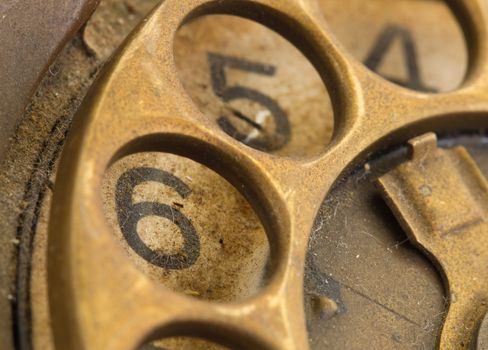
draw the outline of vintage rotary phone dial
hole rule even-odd
[[[30,97],[27,103],[9,88],[2,105],[20,111],[7,120],[0,173],[2,192],[0,343],[2,349],[433,349],[488,349],[488,149],[485,129],[488,124],[488,3],[482,0],[284,0],[101,0],[77,9],[83,16],[68,17],[58,47],[41,40],[9,56],[19,56],[18,64],[10,63],[22,77],[22,58],[44,47],[46,71],[38,67],[19,91]],[[0,6],[0,26],[14,9],[27,34],[51,28],[47,20],[32,25],[13,1]],[[5,24],[5,37],[27,40]],[[25,89],[38,80],[34,94]]]

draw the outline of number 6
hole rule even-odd
[[[153,168],[146,168],[142,167],[128,170],[117,180],[116,195],[116,209],[119,223],[122,233],[130,247],[140,256],[151,264],[168,269],[184,269],[189,267],[194,264],[199,255],[200,249],[200,240],[190,220],[177,209],[165,204],[154,202],[143,202],[132,204],[132,194],[135,187],[142,182],[153,181],[162,183],[176,190],[182,198],[187,197],[191,192],[190,188],[183,182],[172,174]],[[154,251],[145,244],[137,233],[137,224],[142,218],[149,216],[156,216],[163,217],[173,222],[178,226],[184,239],[184,243],[181,251],[175,254],[164,254]]]

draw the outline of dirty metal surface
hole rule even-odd
[[[439,346],[443,349],[454,349],[466,347],[475,340],[476,331],[488,307],[488,237],[486,233],[486,219],[488,186],[486,180],[464,147],[458,147],[448,151],[438,149],[435,134],[429,133],[409,141],[411,160],[402,164],[379,179],[381,189],[391,208],[412,242],[424,251],[438,267],[443,276],[448,297],[449,305],[440,337]]]
[[[0,57],[0,77],[1,81],[0,90],[0,140],[0,160],[3,161],[7,146],[32,95],[42,77],[61,49],[86,21],[95,8],[99,0],[50,0],[44,1],[30,0],[3,0],[0,6],[0,42],[2,46],[2,53]],[[55,70],[51,69],[51,74],[56,74]]]
[[[31,311],[33,348],[71,347],[76,348],[207,349],[245,347],[362,349],[366,343],[373,348],[436,348],[445,312],[443,284],[433,265],[411,245],[374,186],[374,179],[397,166],[398,159],[381,171],[372,165],[369,173],[359,170],[370,152],[384,159],[383,147],[392,147],[426,131],[471,131],[485,128],[482,87],[484,44],[483,5],[452,3],[462,26],[441,1],[356,2],[352,1],[285,2],[233,1],[203,5],[197,13],[216,12],[220,14],[193,18],[177,31],[178,23],[199,1],[166,1],[138,30],[106,72],[78,115],[64,159],[58,166],[56,151],[33,145],[23,148],[52,165],[32,172],[46,177],[38,186],[35,215],[22,221],[23,232],[30,232],[32,243],[25,250],[33,269],[26,269],[25,304]],[[82,45],[67,49],[60,61],[59,79],[48,79],[45,94],[57,93],[52,102],[65,99],[65,110],[39,95],[31,113],[44,115],[54,133],[35,134],[32,121],[25,121],[26,134],[62,145],[73,112],[101,66],[128,32],[157,1],[104,1],[81,35]],[[103,246],[87,253],[85,240],[70,240],[74,253],[47,255],[49,243],[56,249],[62,226],[66,231],[87,229],[91,243],[103,241]],[[483,172],[485,147],[467,147]],[[301,50],[258,23],[222,13],[249,17],[271,27],[298,46]],[[429,24],[428,11],[437,15],[436,28]],[[23,158],[16,163],[31,167],[36,161]],[[89,210],[76,219],[75,207]],[[69,301],[69,313],[56,294]],[[92,171],[89,181],[77,177]],[[460,89],[466,69],[471,73]],[[467,32],[467,48],[460,27]],[[455,91],[435,96],[433,91]],[[96,197],[75,200],[91,193]],[[46,330],[53,316],[54,328]],[[135,137],[139,142],[124,144]],[[175,31],[174,43],[168,37]],[[51,268],[47,277],[46,260]]]
[[[394,348],[399,349],[434,349],[445,310],[444,292],[440,278],[427,259],[413,248],[375,186],[376,179],[405,159],[404,153],[389,153],[369,163],[372,167],[367,171],[359,168],[355,173],[344,177],[331,191],[321,206],[311,235],[306,262],[304,295],[308,330],[311,348],[316,349],[360,349],[366,342],[371,348],[378,349]],[[324,296],[332,299],[337,306],[337,311],[328,317],[317,305],[317,301]]]
[[[77,133],[70,136],[60,163],[52,204],[49,231],[48,284],[58,286],[48,290],[54,342],[57,347],[81,348],[132,349],[147,341],[174,335],[200,335],[232,347],[256,347],[274,349],[302,349],[308,347],[303,301],[303,274],[309,237],[319,205],[339,175],[348,169],[365,150],[379,147],[387,140],[417,132],[448,115],[459,114],[469,104],[471,115],[461,121],[465,125],[483,123],[485,67],[482,60],[472,59],[471,74],[463,89],[429,98],[420,92],[414,93],[382,82],[357,62],[348,58],[325,29],[322,17],[316,15],[316,2],[236,1],[215,2],[202,0],[190,1],[166,1],[159,6],[124,46],[84,103],[73,126]],[[265,281],[259,292],[243,300],[213,303],[163,287],[134,266],[115,239],[105,217],[100,190],[104,174],[112,164],[132,154],[152,151],[167,152],[190,158],[216,171],[239,189],[259,216],[267,235],[270,247]],[[332,142],[325,152],[314,158],[282,157],[261,152],[256,144],[243,145],[241,137],[224,129],[203,114],[186,94],[174,65],[173,45],[175,34],[183,23],[195,15],[227,13],[248,17],[271,26],[297,45],[312,62],[328,88],[336,122]],[[122,225],[133,219],[129,227],[135,228],[145,216],[178,217],[172,220],[180,229],[183,240],[178,253],[159,252],[140,239],[132,248],[141,256],[153,255],[148,262],[159,265],[161,260],[170,268],[185,268],[192,265],[191,246],[198,246],[191,223],[178,209],[161,203],[145,202],[136,203],[129,193],[127,203],[133,207],[133,213],[121,216]],[[459,2],[460,14],[471,14],[464,22],[472,42],[485,36],[485,7],[479,2]],[[255,92],[244,95],[240,86],[230,86],[223,70],[213,67],[218,78],[213,83],[214,93],[225,101],[245,96],[264,104]],[[456,328],[450,328],[449,312],[440,345],[449,348],[465,347],[467,342],[458,341],[456,330],[465,325],[457,318]],[[281,130],[279,109],[270,103],[267,108],[275,118],[276,129]],[[484,41],[480,40],[470,54],[485,55]],[[229,60],[231,68],[246,69],[252,65]],[[180,186],[175,179],[160,181],[176,189]],[[470,301],[463,296],[461,303]]]
[[[73,115],[104,62],[108,57],[91,49],[93,41],[104,43],[104,47],[113,51],[125,37],[144,17],[157,2],[132,0],[126,2],[128,6],[118,1],[104,1],[97,9],[97,16],[91,18],[89,30],[81,30],[77,34],[62,51],[59,58],[52,65],[53,74],[47,72],[29,104],[6,154],[6,160],[0,171],[0,180],[2,191],[1,200],[0,271],[1,275],[0,282],[0,341],[2,349],[12,349],[15,342],[18,349],[30,348],[30,342],[36,342],[36,337],[31,334],[31,328],[39,329],[46,338],[51,333],[45,329],[48,321],[44,318],[42,293],[37,289],[36,268],[45,271],[45,264],[38,257],[37,252],[44,254],[42,240],[34,242],[33,239],[38,226],[41,204],[50,191],[50,183],[54,178],[52,172],[61,148]],[[39,320],[39,328],[31,327],[32,322]],[[45,343],[35,344],[35,348],[46,348]],[[36,247],[36,254],[32,251]]]
[[[7,166],[6,156],[10,146],[14,143],[13,139],[18,126],[31,97],[37,88],[38,84],[47,72],[53,75],[57,74],[56,68],[50,66],[63,46],[68,42],[86,21],[97,5],[98,0],[50,0],[46,1],[12,0],[2,0],[0,4],[0,43],[2,47],[0,58],[0,165]],[[9,305],[11,301],[10,281],[13,270],[10,266],[14,253],[10,235],[2,230],[0,254],[0,315],[0,348],[8,348],[12,341],[11,332],[11,314]],[[12,220],[2,216],[3,221]]]

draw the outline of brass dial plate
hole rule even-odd
[[[308,344],[301,301],[303,298],[302,282],[309,233],[311,233],[320,203],[340,176],[345,174],[364,160],[365,153],[405,141],[407,138],[435,128],[437,132],[449,129],[478,129],[484,126],[483,110],[484,5],[471,3],[452,4],[468,36],[470,54],[469,78],[457,91],[433,95],[404,89],[380,79],[364,67],[360,60],[399,84],[430,91],[453,90],[462,79],[466,57],[463,55],[462,39],[460,53],[448,66],[427,63],[422,36],[413,31],[413,38],[418,38],[417,48],[419,76],[407,68],[413,65],[398,52],[409,52],[409,36],[395,27],[411,25],[412,19],[399,19],[397,26],[390,27],[390,34],[384,34],[380,24],[370,32],[373,38],[356,47],[344,41],[345,36],[336,30],[347,25],[341,23],[341,17],[328,18],[326,6],[334,7],[334,3],[231,1],[223,4],[186,1],[180,3],[167,1],[140,28],[120,53],[77,118],[85,122],[76,122],[71,136],[79,141],[70,142],[96,142],[84,151],[75,151],[70,146],[60,166],[61,175],[57,174],[56,191],[70,196],[55,195],[54,208],[59,207],[63,214],[54,213],[50,222],[56,222],[56,228],[51,224],[50,239],[56,247],[62,240],[53,240],[63,223],[69,225],[69,230],[83,229],[85,224],[102,226],[94,232],[111,232],[105,236],[103,249],[107,255],[107,263],[95,262],[77,248],[69,259],[88,259],[88,263],[51,265],[53,269],[89,269],[91,265],[96,273],[69,271],[70,280],[76,284],[75,310],[94,307],[96,288],[92,290],[90,278],[99,278],[100,297],[109,292],[112,280],[95,274],[104,273],[95,267],[114,265],[127,267],[126,277],[131,275],[153,295],[146,298],[145,291],[138,300],[143,300],[144,306],[134,312],[133,322],[140,311],[143,320],[136,328],[130,329],[118,340],[129,348],[146,339],[145,337],[157,328],[156,338],[167,336],[165,322],[183,324],[169,334],[187,334],[209,336],[232,346],[240,344],[240,341],[254,342],[264,347],[303,348]],[[146,278],[154,274],[156,265],[133,261],[141,258],[137,254],[133,258],[127,257],[135,250],[116,242],[113,227],[117,230],[116,203],[107,203],[115,199],[115,181],[124,170],[145,166],[168,172],[175,171],[181,180],[186,174],[185,162],[189,164],[190,172],[199,170],[212,172],[198,163],[190,163],[189,159],[171,164],[173,155],[149,152],[171,152],[193,159],[212,168],[235,186],[252,205],[268,234],[268,239],[256,238],[260,248],[270,245],[270,262],[264,263],[267,251],[265,248],[260,258],[250,259],[251,265],[259,261],[257,270],[264,282],[254,283],[254,287],[230,287],[244,290],[241,298],[232,293],[223,297],[211,297],[208,284],[197,287],[191,285],[191,273],[187,285],[177,286],[178,295],[162,290],[161,285],[169,286],[161,276]],[[318,125],[317,130],[303,128],[312,135],[297,140],[282,152],[249,144],[255,148],[275,153],[272,155],[244,146],[228,136],[231,134],[215,121],[223,114],[237,112],[258,119],[261,106],[240,104],[242,101],[233,101],[229,109],[216,109],[218,100],[222,98],[213,86],[208,51],[226,58],[229,87],[240,85],[264,94],[277,94],[273,98],[290,117],[293,133],[298,124],[293,124],[292,119],[316,114],[315,118],[325,126]],[[285,37],[295,43],[314,62],[315,68],[327,85],[334,105],[334,121],[332,122],[330,104],[321,84],[313,83],[316,88],[301,87],[303,81],[296,74],[280,78],[284,67],[289,67],[285,57],[282,61],[271,62],[275,52],[287,52],[286,42],[282,45],[279,40],[267,39],[273,44],[261,56],[268,59],[259,60],[258,49],[251,45],[260,45],[256,38],[267,38],[264,30],[263,35],[253,35],[250,49],[244,45],[236,45],[233,53],[232,45],[222,46],[218,37],[206,48],[201,41],[192,42],[191,26],[215,25],[217,33],[224,31],[217,20],[212,22],[212,17],[201,17],[189,22],[177,33],[179,22],[197,6],[202,13],[223,13],[249,17],[277,30]],[[192,218],[191,209],[189,213],[179,207],[178,193],[167,194],[172,190],[157,180],[138,189],[142,197],[133,200],[162,202]],[[98,336],[95,329],[90,328],[90,314],[73,319],[73,330],[82,329],[82,338],[119,349],[119,344],[103,343],[107,341],[116,341],[109,337]],[[212,190],[225,189],[224,193],[235,193],[238,208],[250,208],[244,199],[223,179],[209,175],[210,189],[200,200],[212,198]],[[178,55],[178,47],[175,46],[175,62],[173,62],[172,32],[176,32],[175,45],[179,35],[189,32],[184,52],[192,49],[195,42],[204,46],[200,49],[196,47],[195,62],[185,62],[185,54]],[[159,305],[158,298],[176,298],[168,305],[180,303],[181,309],[168,312],[168,315],[142,316],[145,311],[153,315],[150,300]],[[282,82],[296,88],[297,94],[308,89],[312,95],[300,95],[296,103],[286,107],[287,96],[279,90]],[[76,219],[66,212],[71,205],[88,205],[90,220]],[[112,174],[105,168],[116,158],[128,163],[106,185],[101,182]],[[204,252],[199,259],[211,259],[214,252],[226,245],[227,237],[212,237],[212,249]],[[239,124],[239,115],[226,115],[248,137],[254,130],[248,124]],[[384,64],[372,64],[375,49],[383,42]],[[259,74],[255,77],[242,69],[242,61],[255,63]],[[214,225],[219,221],[234,224],[232,209],[224,214],[223,219],[207,220]],[[77,188],[88,196],[84,191],[97,190],[92,199],[77,199],[78,192],[72,191]],[[457,73],[450,75],[451,81],[442,81],[442,72],[456,66]],[[246,215],[255,223],[249,229],[262,230],[251,208]],[[238,316],[250,307],[260,309],[243,321]],[[207,90],[199,92],[191,86],[206,78]],[[304,96],[311,96],[303,113],[296,107]],[[150,231],[152,226],[168,225],[155,217],[146,223]],[[387,57],[390,47],[384,47],[389,35],[396,38],[389,43],[395,56]],[[149,153],[130,155],[126,159],[117,150],[124,144],[123,154],[131,154],[135,150]],[[64,285],[56,280],[58,272],[51,273],[49,285]],[[290,56],[291,62],[307,62],[304,56]],[[228,24],[232,36],[246,36]],[[110,314],[110,304],[103,307],[108,318],[121,318]],[[77,177],[91,169],[90,181]],[[331,145],[327,146],[333,124],[336,127]],[[144,142],[131,144],[130,149],[124,145],[134,138]],[[103,47],[89,47],[103,57]],[[267,87],[267,79],[274,69],[274,80]],[[325,142],[321,144],[314,141],[314,132]],[[81,157],[82,167],[75,166],[75,158]],[[43,214],[47,222],[49,200]],[[196,298],[211,299],[211,303],[197,301]],[[85,340],[78,339],[76,346],[83,346]],[[273,134],[275,125],[269,124],[269,133]],[[208,103],[210,110],[206,110],[199,103]],[[59,190],[60,186],[76,186],[70,189]],[[204,70],[195,74],[189,67]],[[228,272],[223,266],[220,275],[225,276]],[[197,182],[197,191],[206,187]],[[117,294],[108,303],[117,303]],[[221,337],[222,331],[229,334],[229,338]],[[101,196],[105,185],[108,195]],[[143,137],[147,133],[155,136],[147,139]],[[145,243],[151,243],[151,231]],[[310,141],[311,147],[299,146]],[[53,312],[55,325],[58,311]],[[47,225],[37,229],[46,232]],[[89,44],[89,31],[84,34]],[[437,6],[438,4],[417,5],[414,6]],[[450,37],[449,26],[444,35]],[[72,162],[67,171],[65,162]],[[116,265],[116,258],[125,264]],[[116,326],[107,326],[108,333]],[[270,307],[274,301],[281,306]],[[88,106],[100,103],[96,109]],[[77,181],[85,185],[76,188]],[[158,29],[164,21],[163,32]],[[167,228],[177,234],[175,227]],[[82,289],[90,290],[90,297]],[[188,204],[190,209],[193,204],[192,198]],[[246,277],[241,280],[245,283],[250,281]],[[165,76],[157,81],[153,77]],[[75,203],[58,202],[75,200]],[[445,9],[442,16],[449,16]],[[386,20],[378,20],[378,23],[386,23]],[[214,326],[218,334],[212,334]],[[232,259],[240,260],[236,254]],[[156,198],[154,193],[163,194]],[[259,326],[263,322],[268,326]],[[66,320],[61,322],[66,327]]]

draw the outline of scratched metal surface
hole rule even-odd
[[[372,160],[370,170],[359,169],[343,179],[325,200],[320,210],[311,239],[307,261],[305,302],[308,310],[307,317],[311,341],[315,349],[333,348],[360,349],[366,343],[374,349],[434,349],[444,315],[445,307],[443,286],[437,272],[428,260],[411,245],[375,186],[374,179],[406,157],[404,152],[397,151]],[[338,305],[337,313],[327,316],[313,308],[319,295],[325,295],[335,300]]]
[[[340,181],[330,194],[321,207],[310,243],[306,276],[306,288],[305,303],[312,347],[316,349],[331,348],[361,349],[366,342],[371,348],[418,349],[431,349],[435,347],[446,310],[446,298],[440,275],[429,260],[411,245],[402,229],[382,198],[375,182],[377,178],[407,159],[407,151],[404,145],[371,157],[368,169],[360,167]],[[486,178],[488,174],[488,136],[476,132],[457,135],[445,135],[440,138],[439,145],[446,148],[464,145]],[[326,315],[316,309],[316,300],[321,294],[335,299],[339,307],[335,315]]]

